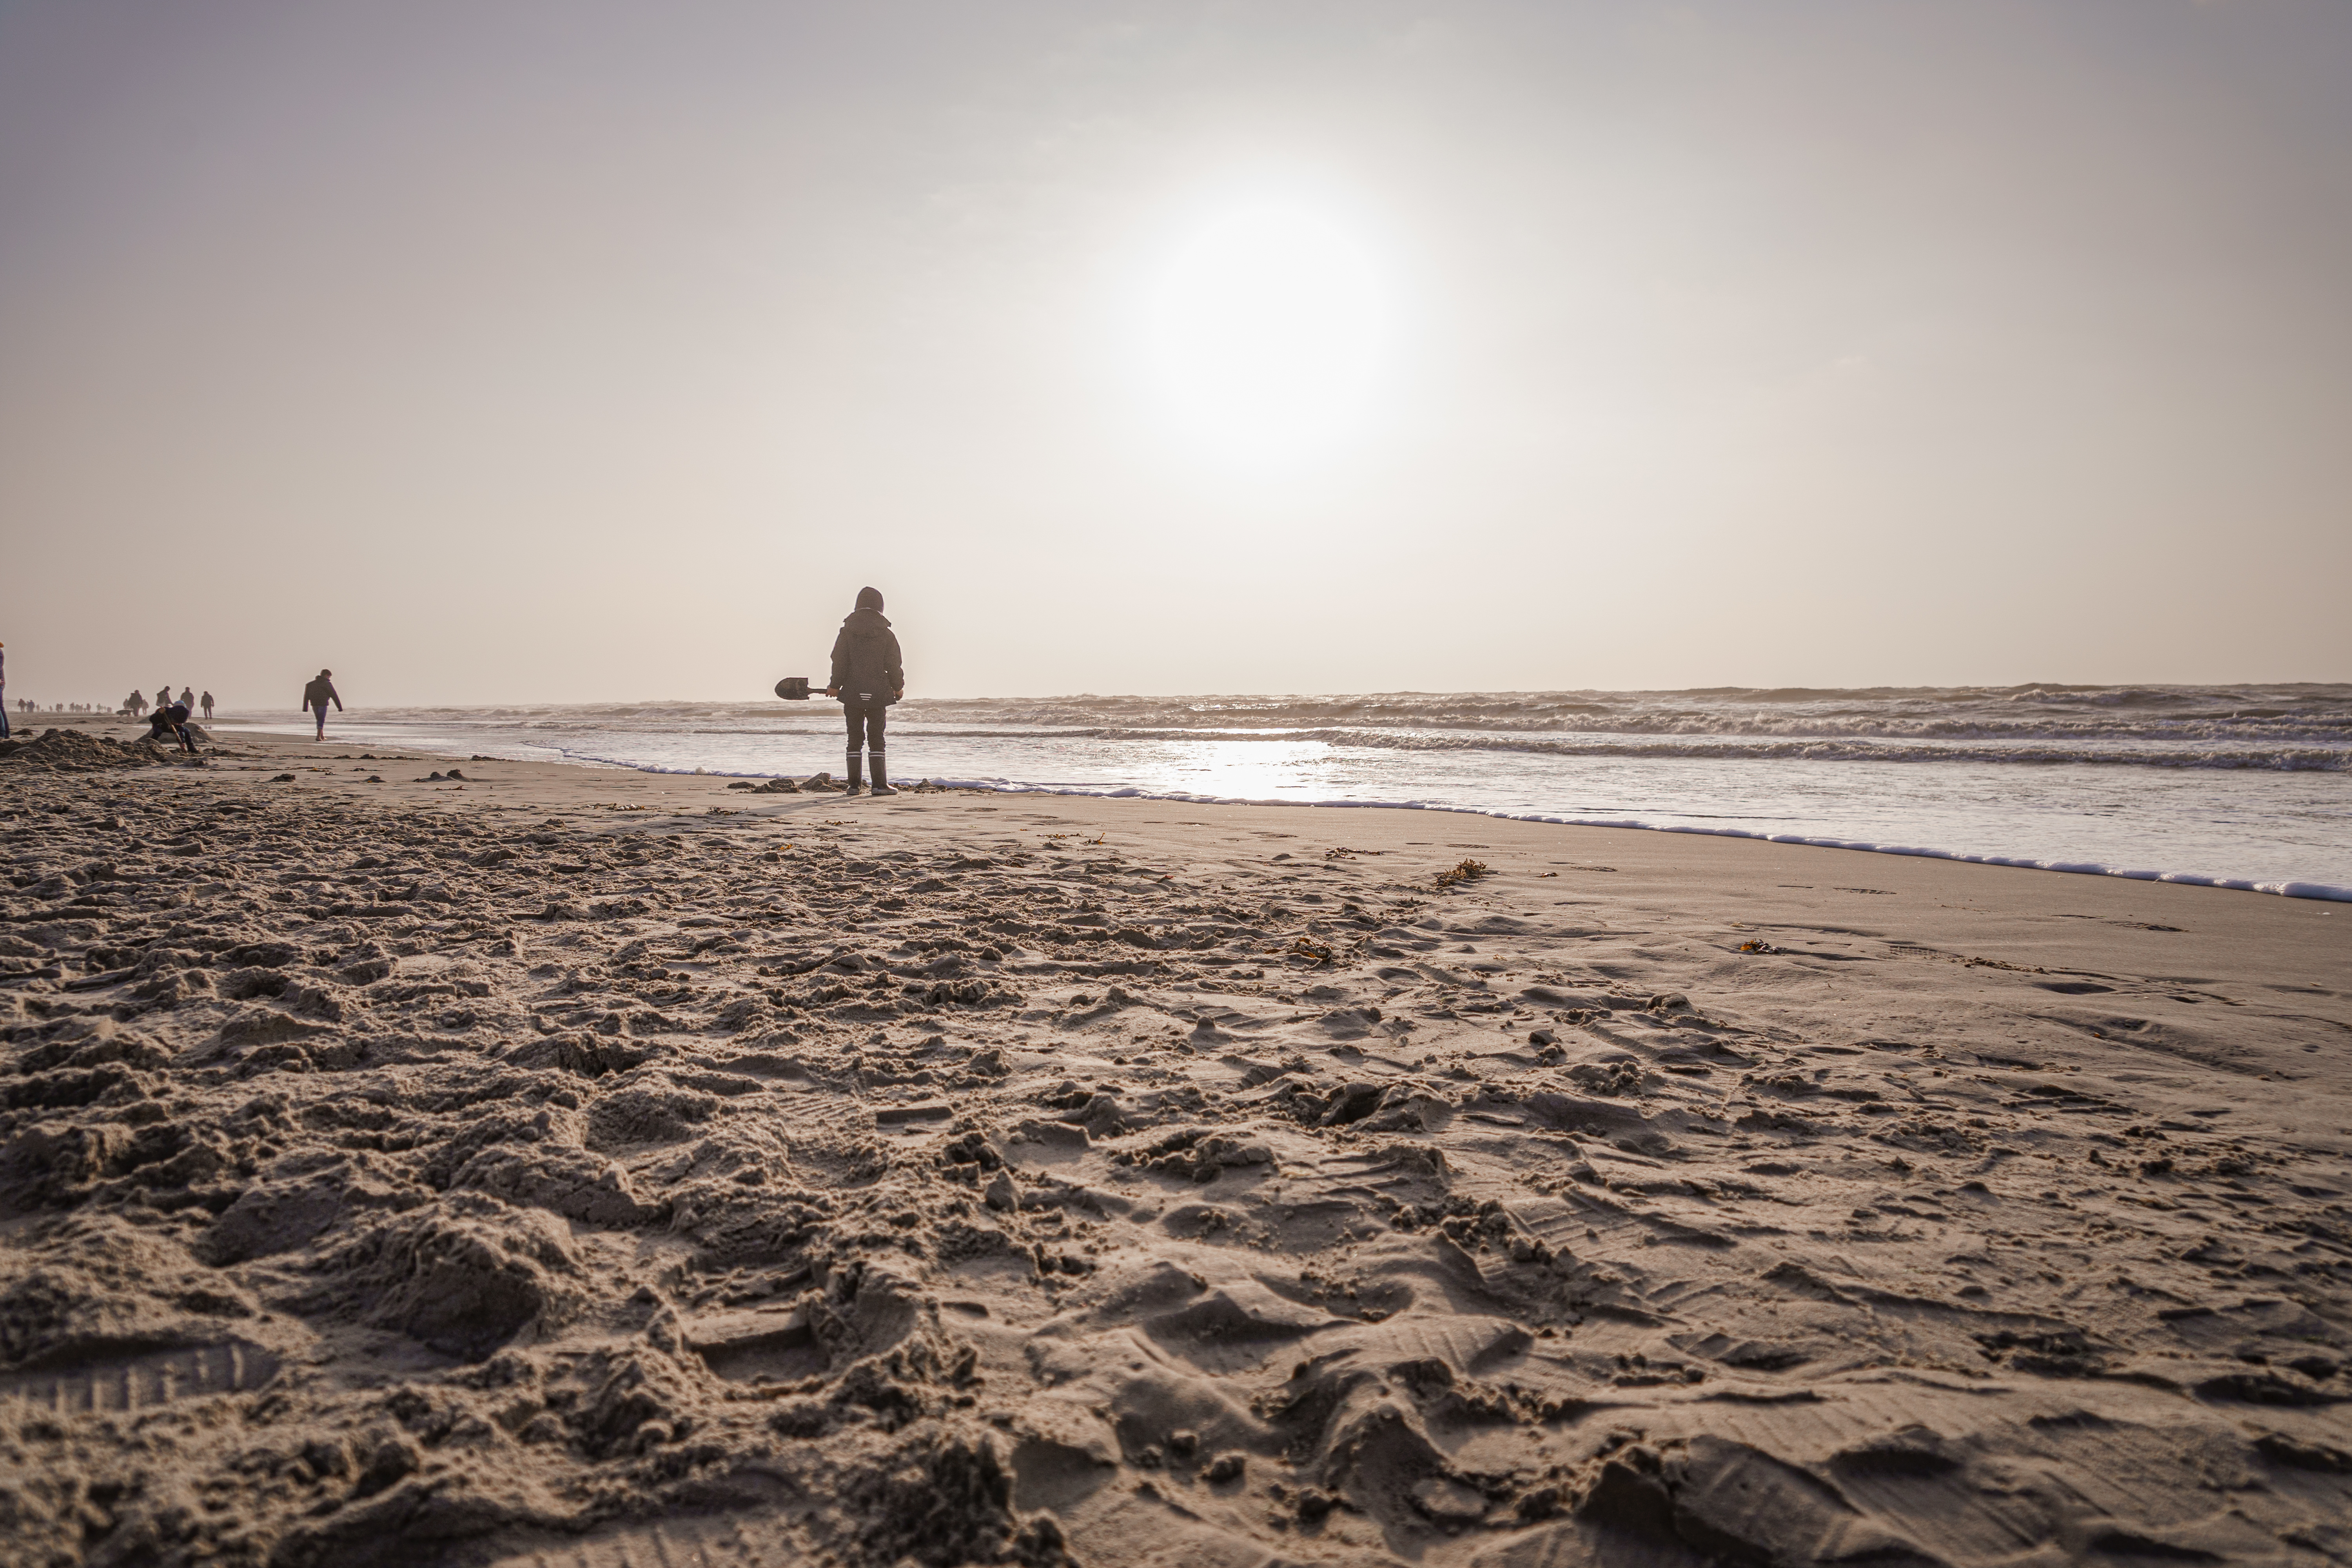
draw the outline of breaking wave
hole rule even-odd
[[[2294,771],[2352,771],[2352,685],[1778,689],[1722,688],[1662,692],[1387,693],[1333,696],[1066,697],[1044,699],[917,699],[901,705],[897,721],[949,735],[1055,732],[1075,740],[1235,741],[1259,739],[1414,750],[1455,746],[1548,751],[1551,754],[1982,763],[2078,763]],[[454,723],[548,732],[602,731],[767,733],[817,712],[769,702],[681,702],[379,710],[373,717],[390,721]]]
[[[2051,744],[1936,745],[1844,739],[1797,739],[1763,742],[1736,740],[1637,741],[1515,735],[1423,734],[1362,730],[1159,730],[1098,728],[1055,732],[1066,738],[1084,740],[1308,743],[1405,751],[1496,751],[1570,757],[1612,756],[1765,761],[1782,759],[1826,762],[2098,764],[2294,771],[2352,771],[2352,746],[2293,748],[2101,747]],[[924,732],[967,739],[993,731],[943,730]]]

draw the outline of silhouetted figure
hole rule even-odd
[[[845,619],[833,651],[828,695],[843,701],[847,726],[846,794],[856,794],[861,789],[861,745],[871,759],[874,795],[896,795],[888,783],[885,750],[885,727],[887,706],[901,699],[905,682],[900,648],[890,624],[882,613],[884,600],[878,590],[869,586],[859,590],[852,614]]]
[[[201,696],[201,703],[204,720],[209,723],[213,717],[215,700],[212,694],[207,690]]]
[[[182,749],[192,755],[197,749],[186,727],[190,715],[186,707],[176,702],[166,705],[158,705],[150,720],[151,729],[144,741],[155,742],[169,734],[176,736]]]
[[[331,670],[322,668],[318,677],[307,683],[303,695],[303,710],[315,713],[317,729],[314,739],[322,740],[327,715],[328,704],[331,701],[337,710],[341,710],[343,706],[331,680]]]
[[[184,686],[176,700],[180,706],[193,710],[194,703],[194,695],[192,689]]]
[[[126,700],[124,707],[131,716],[138,717],[145,712],[147,706],[146,699],[141,691],[134,689]]]
[[[8,709],[5,700],[0,700],[0,740],[7,739],[12,735],[7,716]],[[0,697],[5,697],[5,645],[0,645]]]

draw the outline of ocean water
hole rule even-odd
[[[1528,692],[1330,696],[912,700],[893,710],[892,774],[1021,791],[1457,810],[1561,822],[1727,834],[2352,900],[2352,685],[2292,685]],[[760,777],[842,771],[838,705],[774,701],[356,710],[335,721],[337,749],[381,745],[602,766]],[[308,727],[226,717],[232,727],[301,733]]]

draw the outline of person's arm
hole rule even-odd
[[[894,700],[903,698],[906,681],[900,646],[894,633],[888,633],[889,656],[886,679],[893,692]]]
[[[848,636],[845,628],[838,634],[831,654],[829,677],[825,695],[829,698],[837,698],[846,679],[845,660],[845,655]]]
[[[339,694],[331,683],[329,687],[329,694],[334,701],[338,711],[343,710],[343,705]]]

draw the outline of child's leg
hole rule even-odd
[[[845,705],[844,710],[847,732],[847,740],[844,779],[847,788],[854,791],[863,786],[863,756],[864,736],[866,710],[855,706]]]

